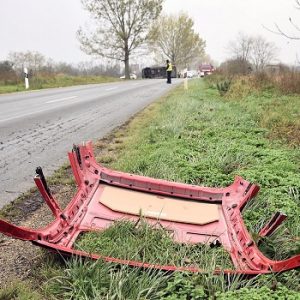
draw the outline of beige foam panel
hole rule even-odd
[[[166,197],[158,195],[136,191],[110,186],[103,186],[103,191],[99,200],[99,202],[114,211],[136,215],[141,214],[146,217],[157,218],[163,220],[202,225],[219,220],[218,204],[213,204],[181,199],[183,198],[178,198]]]

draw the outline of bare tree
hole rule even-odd
[[[231,53],[230,66],[234,69],[239,71],[237,72],[245,74],[249,72],[250,63],[255,71],[262,71],[268,63],[270,63],[276,56],[277,49],[274,43],[268,41],[261,36],[248,36],[242,33],[239,33],[235,41],[230,41],[228,48]]]
[[[237,37],[234,41],[229,42],[228,49],[232,55],[234,59],[241,61],[249,61],[252,48],[253,44],[253,38],[245,34],[240,32]]]
[[[167,58],[178,66],[186,66],[198,57],[204,55],[205,51],[205,41],[200,38],[199,34],[195,32],[193,28],[194,24],[193,20],[185,13],[182,13],[177,16],[173,15],[166,16],[168,15],[161,16],[157,22],[153,26],[150,35],[150,41],[148,41],[163,62]]]
[[[269,42],[264,38],[261,36],[257,36],[251,39],[253,40],[252,44],[251,57],[251,61],[255,71],[262,71],[268,63],[270,63],[276,56],[277,49],[274,43],[270,42]]]
[[[78,37],[81,44],[81,49],[88,54],[102,56],[111,59],[123,61],[125,65],[125,76],[129,80],[129,60],[134,51],[142,45],[145,41],[150,27],[153,21],[157,19],[162,9],[163,0],[82,0],[84,7],[91,15],[95,22],[95,30],[87,33],[81,27],[78,32]]]
[[[245,60],[242,60],[238,58],[235,58],[227,60],[220,65],[218,69],[219,70],[223,73],[227,74],[228,75],[244,75],[248,74],[252,71],[252,67],[249,61]]]
[[[44,66],[46,62],[46,59],[44,55],[36,51],[27,51],[25,52],[10,52],[8,55],[8,59],[13,62],[13,66],[15,70],[19,73],[23,73],[23,67],[25,66],[29,69],[35,74],[37,74]]]

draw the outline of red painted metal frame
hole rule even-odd
[[[43,197],[53,213],[55,220],[45,228],[37,230],[33,230],[16,226],[0,219],[0,232],[11,237],[32,242],[37,245],[58,251],[66,255],[76,255],[144,268],[154,268],[169,271],[181,270],[193,272],[201,272],[206,271],[195,267],[181,267],[162,265],[155,265],[142,262],[125,260],[88,253],[74,249],[73,244],[80,233],[107,228],[114,221],[121,218],[128,218],[137,222],[139,216],[130,215],[114,211],[105,206],[99,202],[104,186],[109,185],[150,193],[183,198],[193,201],[199,201],[218,204],[219,220],[203,225],[198,225],[146,218],[148,222],[154,224],[158,222],[164,227],[174,232],[174,239],[181,243],[203,243],[220,244],[230,253],[235,269],[231,270],[215,270],[215,274],[222,273],[259,274],[284,271],[300,267],[300,254],[281,261],[274,261],[264,256],[259,250],[246,228],[241,215],[241,211],[247,202],[255,196],[259,190],[258,186],[250,183],[240,177],[236,177],[232,185],[224,188],[209,188],[171,182],[114,171],[97,164],[94,157],[91,142],[78,147],[76,145],[68,155],[78,188],[77,192],[65,209],[61,209],[48,189],[46,182],[41,169],[37,168],[37,175],[34,180]],[[278,212],[260,232],[261,236],[270,235],[282,222],[286,216]]]

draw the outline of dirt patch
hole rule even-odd
[[[0,286],[1,286],[16,279],[23,279],[29,276],[33,268],[42,258],[43,252],[40,248],[35,246],[28,242],[24,242],[20,240],[15,240],[0,234],[0,266],[1,270],[0,275]],[[41,228],[53,221],[53,217],[49,209],[45,203],[41,204],[41,198],[36,192],[20,203],[18,203],[17,211],[20,211],[20,214],[16,214],[16,210],[14,213],[15,217],[9,214],[8,219],[15,224],[26,227],[35,228]],[[74,192],[74,188],[70,186],[57,186],[52,189],[52,191],[56,190],[58,191],[52,194],[55,196],[61,206],[65,206],[70,200]],[[30,203],[35,203],[31,207]]]

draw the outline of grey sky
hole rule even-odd
[[[279,59],[286,63],[295,63],[297,51],[300,57],[299,41],[292,41],[273,34],[264,29],[262,24],[272,29],[276,21],[284,30],[293,32],[288,20],[291,16],[300,26],[300,11],[295,9],[295,0],[166,0],[164,6],[164,13],[177,13],[181,11],[187,12],[195,21],[195,29],[207,42],[207,53],[215,60],[220,62],[229,56],[226,49],[229,40],[233,40],[240,31],[249,34],[259,34],[274,42],[279,49]],[[80,51],[78,42],[76,38],[76,32],[79,26],[85,24],[89,18],[86,12],[82,8],[80,0],[0,0],[0,60],[5,59],[9,51],[15,51],[36,50],[57,61],[77,62],[90,59]]]

